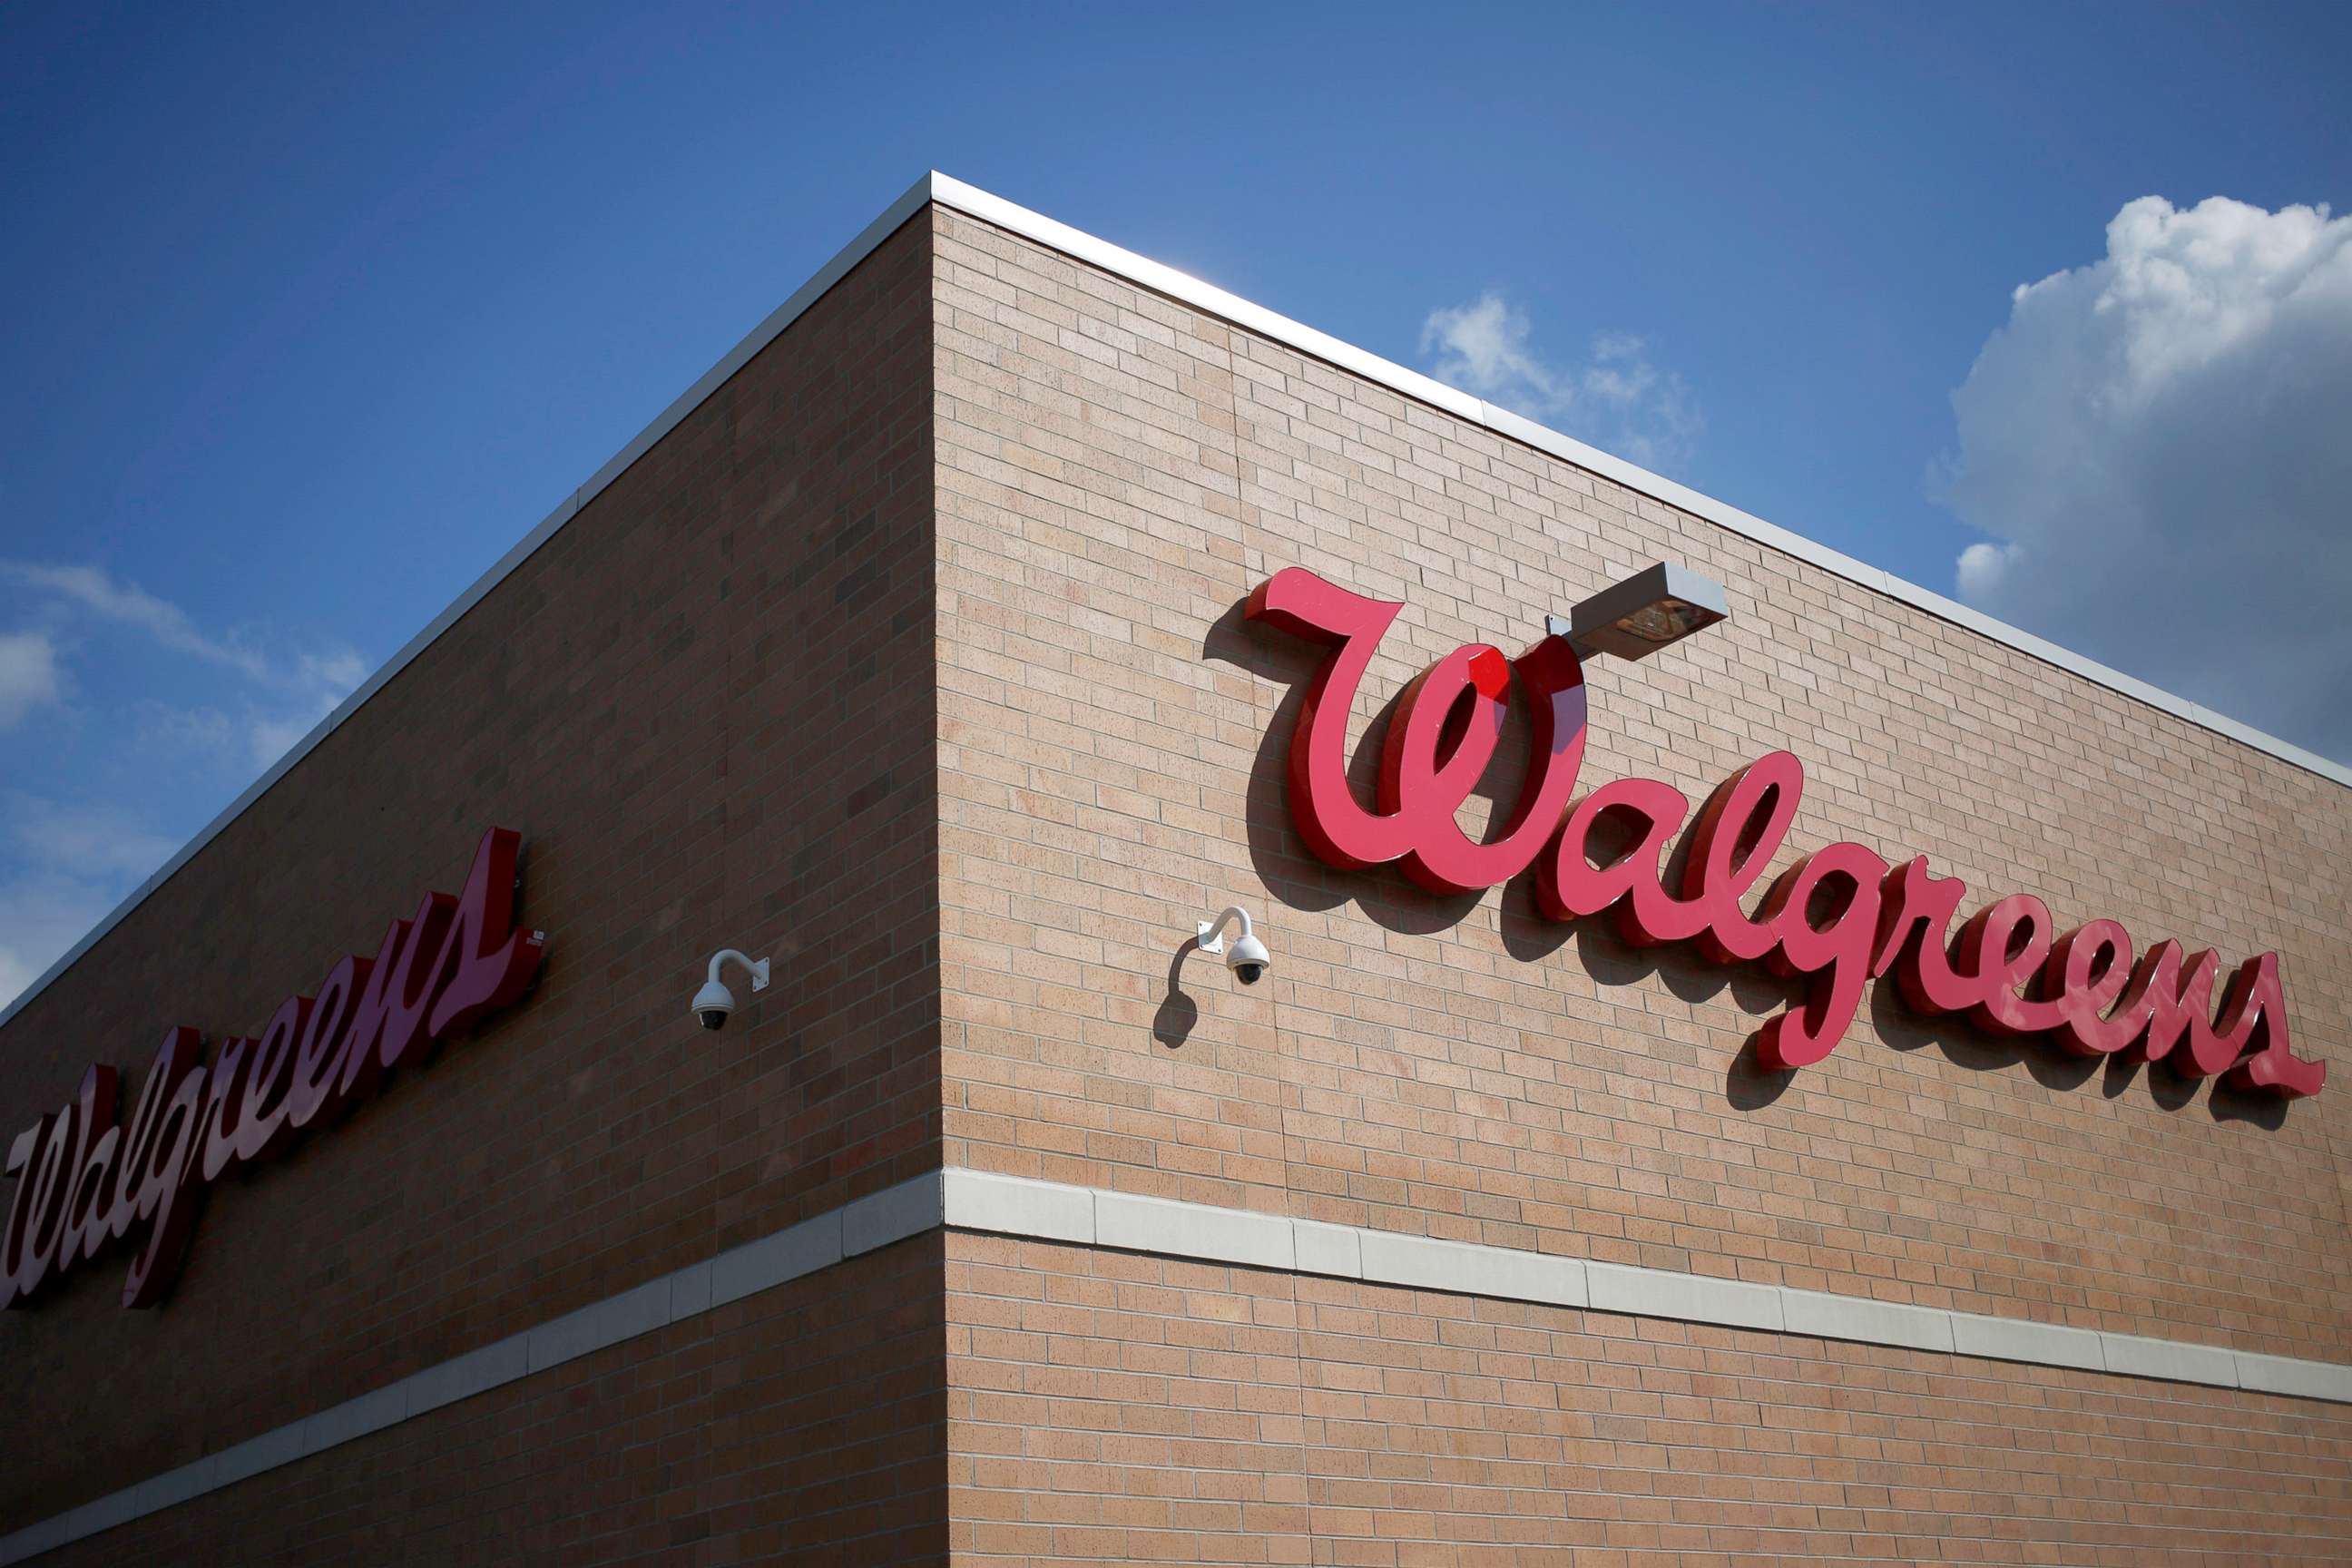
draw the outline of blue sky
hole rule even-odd
[[[725,8],[554,6],[7,7],[0,20],[0,998],[28,980],[925,169],[937,167],[1402,362],[1463,382],[1765,517],[2336,755],[2352,757],[2352,647],[2247,642],[2217,627],[2332,625],[2351,582],[2334,436],[2352,415],[2352,251],[2342,222],[2289,209],[2352,201],[2352,7],[1965,6]]]

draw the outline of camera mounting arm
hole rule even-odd
[[[1210,953],[1219,953],[1224,951],[1223,929],[1229,925],[1238,921],[1240,938],[1245,940],[1253,938],[1254,931],[1251,916],[1238,906],[1228,906],[1213,921],[1200,921],[1197,927],[1200,951]]]
[[[751,976],[751,990],[755,993],[767,989],[771,979],[771,960],[764,958],[754,961],[740,951],[731,948],[720,950],[713,954],[709,963],[708,982],[714,984],[719,983],[723,964],[730,961],[744,968]]]

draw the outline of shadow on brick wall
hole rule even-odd
[[[1199,1018],[1199,1005],[1180,985],[1183,965],[1200,947],[1198,938],[1187,938],[1171,955],[1163,996],[1153,1019],[1152,1034],[1162,1047],[1172,1049],[1184,1046]]]
[[[2166,1111],[2182,1110],[2197,1099],[2201,1082],[2126,1054],[2101,1058],[2073,1056],[2039,1038],[2012,1038],[1988,1034],[1959,1016],[1929,1019],[1909,1011],[1889,983],[1873,983],[1866,1015],[1880,1044],[1907,1052],[1933,1045],[1952,1064],[1972,1071],[2000,1071],[2021,1066],[2041,1086],[2056,1092],[2074,1091],[2098,1077],[2101,1096],[2113,1100],[2129,1089],[2135,1079],[2145,1077],[2149,1098]],[[2273,1098],[2236,1092],[2216,1079],[2205,1100],[2213,1120],[2251,1122],[2274,1131],[2284,1123],[2287,1102]]]

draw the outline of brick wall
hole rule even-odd
[[[1307,856],[1287,822],[1280,758],[1316,651],[1240,621],[1249,588],[1288,564],[1406,605],[1359,700],[1360,731],[1417,671],[1464,642],[1525,647],[1554,613],[1652,559],[1676,560],[1728,585],[1734,618],[1642,665],[1596,660],[1588,784],[1640,773],[1698,798],[1764,750],[1795,751],[1810,781],[1785,856],[1843,837],[1968,879],[1973,900],[2035,892],[2066,925],[2098,915],[2236,959],[2280,952],[2298,1050],[2347,1066],[2352,795],[2335,784],[962,215],[944,213],[937,238],[943,1030],[949,1163],[1384,1228],[2325,1358],[2352,1358],[2344,1083],[2290,1110],[1911,1016],[1883,989],[1830,1061],[1784,1079],[1758,1072],[1744,1042],[1793,992],[1758,967],[1715,969],[1686,948],[1631,951],[1598,929],[1538,919],[1526,884],[1448,900],[1412,889],[1393,868],[1342,874]],[[1277,963],[1268,982],[1243,992],[1212,959],[1179,960],[1194,919],[1234,899],[1258,912]],[[1521,774],[1507,755],[1489,777],[1507,805]]]
[[[54,1563],[169,1563],[193,1568],[331,1563],[341,1564],[700,1564],[764,1559],[828,1568],[946,1562],[940,1237],[936,1233],[887,1248],[274,1471],[100,1536],[43,1560]]]
[[[1527,885],[1450,900],[1314,861],[1287,824],[1280,755],[1313,655],[1238,616],[1250,587],[1291,563],[1407,604],[1354,716],[1368,730],[1408,678],[1460,643],[1531,641],[1546,615],[1654,558],[1724,581],[1735,618],[1646,664],[1595,663],[1590,779],[1659,776],[1695,798],[1765,749],[1797,752],[1811,781],[1787,853],[1847,836],[2003,891],[2240,957],[2276,947],[2303,1055],[2347,1053],[2349,804],[2343,789],[965,216],[937,208],[910,221],[0,1034],[0,1128],[62,1101],[92,1058],[140,1070],[166,1024],[245,1033],[435,886],[454,889],[483,826],[526,833],[524,919],[551,932],[540,991],[326,1135],[215,1193],[169,1310],[122,1314],[116,1260],[0,1326],[0,1384],[24,1433],[0,1481],[0,1531],[144,1478],[940,1163],[1510,1247],[2349,1361],[2345,1083],[2285,1110],[2116,1064],[2087,1067],[1871,1002],[1836,1057],[1786,1079],[1759,1073],[1744,1044],[1788,985],[1538,919]],[[950,1452],[955,1545],[978,1558],[1473,1565],[1617,1552],[2108,1562],[2341,1554],[2347,1483],[2341,1414],[2316,1404],[950,1235],[802,1281],[806,1326],[682,1325],[164,1513],[83,1551],[259,1557],[936,1560],[948,1504],[909,1469]],[[723,942],[772,950],[781,982],[716,1037],[684,1016],[702,957]],[[1235,900],[1260,915],[1276,970],[1250,991],[1183,947],[1195,918]],[[929,1442],[857,1430],[877,1394]],[[1507,805],[1518,780],[1514,737],[1484,788]]]
[[[1453,1296],[1054,1245],[954,1235],[947,1254],[951,1530],[956,1562],[1036,1565],[1117,1561],[1403,1568],[1653,1568],[1827,1562],[2133,1565],[2340,1563],[2352,1549],[2352,1413],[2310,1402]]]
[[[32,1310],[0,1315],[0,1394],[18,1435],[0,1472],[0,1532],[145,1478],[937,1164],[929,218],[919,216],[815,304],[0,1032],[0,1125],[11,1133],[72,1093],[88,1061],[113,1061],[134,1085],[167,1025],[255,1034],[285,994],[310,991],[343,952],[363,952],[430,887],[457,890],[482,828],[496,822],[524,833],[522,920],[551,933],[539,991],[283,1159],[214,1188],[174,1299],[160,1312],[121,1311],[119,1252]],[[708,952],[725,944],[774,952],[779,982],[714,1036],[687,1016]]]

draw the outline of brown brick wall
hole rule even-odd
[[[186,1273],[163,1310],[121,1311],[119,1252],[33,1310],[0,1315],[0,1394],[17,1433],[0,1472],[0,1532],[129,1484],[937,1164],[938,1138],[929,219],[919,216],[826,295],[0,1032],[0,1127],[12,1132],[72,1093],[88,1061],[114,1061],[135,1084],[167,1025],[247,1034],[347,952],[363,952],[430,887],[457,890],[482,828],[496,822],[525,833],[523,921],[551,932],[539,991],[323,1135],[210,1194]],[[708,952],[723,944],[774,952],[778,982],[717,1036],[696,1027],[685,1007]]]
[[[772,1561],[824,1568],[946,1563],[940,1237],[934,1232],[329,1451],[115,1530],[43,1559],[58,1564],[135,1563],[250,1568],[271,1564],[673,1564]]]
[[[1553,613],[1652,559],[1676,560],[1728,585],[1734,619],[1640,666],[1597,660],[1587,784],[1635,773],[1669,781],[1696,802],[1738,766],[1775,747],[1802,758],[1810,784],[1784,857],[1843,837],[1968,879],[1973,900],[2034,892],[2067,924],[2101,915],[2236,959],[2279,951],[2298,1049],[2349,1069],[2351,795],[2337,785],[966,216],[942,215],[938,247],[943,1005],[949,1163],[1448,1237],[2328,1358],[2352,1358],[2344,1082],[2288,1110],[1979,1034],[1958,1020],[1923,1024],[1878,990],[1835,1057],[1785,1081],[1757,1072],[1743,1042],[1793,994],[1758,967],[1714,969],[1686,948],[1633,952],[1596,928],[1539,920],[1526,885],[1448,900],[1417,891],[1393,868],[1342,874],[1309,858],[1286,820],[1280,756],[1314,651],[1239,620],[1249,588],[1286,564],[1408,605],[1358,703],[1361,726],[1418,670],[1463,642],[1526,647]],[[1176,965],[1195,918],[1234,898],[1265,920],[1275,974],[1245,993],[1208,958]],[[1520,777],[1507,757],[1490,780],[1507,804]]]
[[[953,1235],[947,1254],[951,1530],[957,1563],[1050,1565],[1111,1561],[1404,1568],[1695,1568],[1809,1562],[2129,1565],[2341,1563],[2352,1550],[2352,1413],[2311,1402],[1467,1298],[1000,1238]]]

